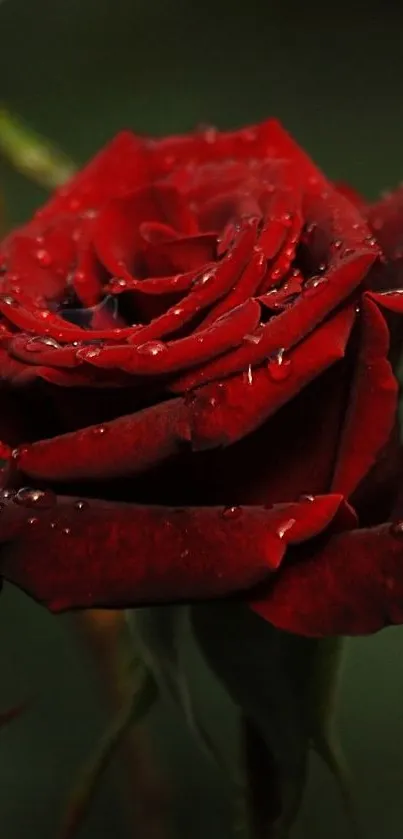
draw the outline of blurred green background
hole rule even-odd
[[[77,162],[82,162],[122,126],[157,133],[185,130],[202,121],[230,127],[276,114],[333,178],[349,180],[371,198],[403,177],[402,73],[398,66],[403,44],[403,7],[387,10],[379,3],[308,6],[303,3],[248,2],[172,0],[7,0],[0,4],[0,99],[63,147]],[[0,734],[0,839],[55,838],[61,804],[78,765],[106,723],[94,673],[66,618],[56,620],[9,587],[2,596],[0,614],[1,708],[28,695],[35,699],[32,711]],[[402,630],[389,630],[373,638],[350,641],[340,711],[340,730],[354,775],[356,800],[364,828],[364,839],[394,839],[403,833],[403,699]],[[222,781],[199,754],[174,711],[161,705],[151,718],[158,747],[175,793],[176,836],[182,839],[225,839],[230,836],[228,799]],[[305,803],[293,839],[335,839],[347,834],[340,804],[326,771],[314,761]],[[125,837],[112,770],[79,837]],[[0,181],[7,198],[10,221],[23,221],[45,194],[2,165]],[[195,673],[212,726],[232,732],[228,702],[199,662]]]

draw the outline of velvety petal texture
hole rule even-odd
[[[395,264],[399,259],[401,193],[371,208],[346,184],[332,184],[275,119],[229,133],[208,128],[183,136],[155,139],[122,132],[23,226],[0,243],[0,338],[2,494],[0,520],[0,574],[55,611],[95,606],[119,607],[239,596],[250,601],[252,608],[278,627],[306,635],[370,632],[401,619],[400,527],[371,519],[378,499],[387,518],[393,506],[396,480],[397,383],[394,372],[396,341],[390,351],[390,330],[403,311]]]

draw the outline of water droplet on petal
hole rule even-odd
[[[60,349],[60,344],[56,340],[51,337],[43,336],[35,336],[30,338],[25,345],[25,350],[29,352],[39,352],[42,348],[50,347],[56,349]]]
[[[277,529],[277,534],[281,540],[282,539],[283,539],[286,533],[293,527],[296,522],[296,518],[291,518],[287,520],[281,523],[281,524]]]
[[[333,241],[333,246],[335,250],[340,250],[342,246],[343,243],[341,239],[337,239]]]
[[[92,434],[95,436],[101,436],[105,434],[107,430],[105,426],[103,425],[99,425],[101,426],[95,426],[92,430]]]
[[[101,348],[99,347],[93,347],[95,348],[87,349],[86,348],[85,353],[82,357],[86,360],[87,359],[93,359],[98,357],[101,353]]]
[[[252,385],[253,383],[253,373],[252,366],[250,363],[247,369],[243,374],[243,380],[245,384]]]
[[[66,535],[70,535],[71,531],[71,528],[66,526],[62,528],[62,532]]]
[[[182,559],[184,559],[189,556],[190,552],[190,550],[188,549],[186,549],[181,552],[180,557]]]
[[[14,449],[13,448],[12,455],[11,455],[13,460],[18,464],[18,462],[23,455],[28,451],[28,447],[24,445],[21,445]]]
[[[55,494],[49,490],[44,491],[28,487],[24,487],[19,489],[13,500],[17,504],[28,507],[33,507],[46,509],[53,506],[56,502]]]
[[[303,288],[303,292],[304,296],[309,296],[313,295],[317,293],[324,288],[328,281],[328,278],[324,276],[313,276],[305,282]]]
[[[16,300],[10,295],[5,294],[1,294],[0,297],[0,303],[5,304],[3,305],[11,306],[16,305]]]
[[[0,494],[0,499],[1,497],[2,501],[6,501],[10,500],[15,496],[16,492],[15,490],[11,489],[3,489]]]
[[[400,521],[393,522],[390,526],[390,533],[394,538],[401,539],[403,540],[403,520],[398,520]]]
[[[85,500],[79,499],[74,504],[74,509],[80,512],[85,510],[86,509],[90,507],[89,502]]]
[[[314,495],[310,494],[301,494],[298,500],[301,502],[313,502],[315,499]]]
[[[255,345],[259,344],[262,338],[262,332],[259,333],[251,334],[244,335],[244,341],[255,344]]]
[[[239,506],[230,506],[224,508],[221,514],[222,518],[226,520],[233,520],[237,519],[241,516],[242,512],[242,508]]]
[[[167,347],[165,343],[158,341],[149,341],[136,347],[137,352],[143,355],[155,357],[166,351]]]
[[[46,268],[51,266],[53,260],[51,256],[47,250],[42,247],[35,252],[35,256],[37,260],[41,267]]]
[[[285,352],[284,348],[281,348],[274,357],[270,358],[267,367],[268,372],[271,379],[276,382],[280,382],[286,380],[291,375],[292,369],[290,359],[285,358],[284,354]]]
[[[211,269],[204,272],[198,277],[193,281],[193,288],[197,288],[206,286],[213,278],[215,274],[215,269]]]
[[[39,520],[35,517],[31,517],[27,520],[27,524],[31,526],[37,524]]]

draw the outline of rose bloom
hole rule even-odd
[[[55,611],[92,607],[129,607],[237,596],[277,628],[310,636],[372,632],[403,619],[403,524],[398,521],[400,454],[397,426],[398,387],[393,368],[398,357],[403,292],[398,288],[403,191],[369,207],[348,188],[330,183],[275,119],[227,134],[209,128],[187,135],[154,140],[122,132],[22,227],[11,233],[0,246],[1,435],[4,467],[0,522],[0,574]]]

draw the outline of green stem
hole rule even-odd
[[[43,188],[52,190],[63,184],[74,174],[76,167],[66,155],[47,140],[27,126],[17,117],[9,112],[7,108],[0,104],[0,157],[2,157],[17,170]]]
[[[273,839],[276,835],[276,824],[281,813],[281,804],[278,774],[272,756],[257,727],[250,718],[244,716],[241,721],[242,752],[246,785],[245,796],[244,831],[241,835],[243,839]]]

